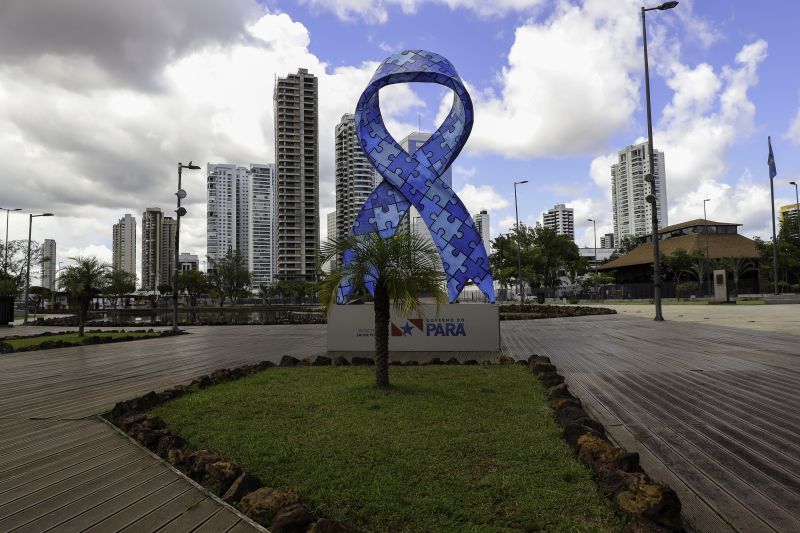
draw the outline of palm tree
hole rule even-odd
[[[375,234],[337,238],[323,244],[320,264],[348,255],[349,261],[345,263],[341,261],[319,284],[319,298],[327,314],[335,307],[339,284],[343,279],[351,281],[357,291],[369,290],[374,298],[376,385],[381,388],[389,387],[388,355],[390,308],[401,314],[417,313],[421,307],[420,296],[431,295],[438,304],[445,301],[444,277],[438,262],[438,251],[430,241],[416,234],[401,232],[387,239]]]
[[[67,267],[60,273],[59,282],[61,288],[79,300],[79,336],[83,337],[87,314],[92,298],[103,291],[107,280],[108,265],[99,261],[96,257],[84,257],[69,258],[76,263]]]

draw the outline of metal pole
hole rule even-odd
[[[6,219],[6,229],[4,245],[4,276],[7,277],[8,253],[8,242],[9,224],[9,220],[10,210],[6,209],[7,216]]]
[[[651,206],[652,235],[653,245],[654,291],[655,321],[663,321],[661,301],[661,275],[659,246],[658,217],[653,146],[653,139],[649,74],[646,28],[646,18],[645,8],[641,7],[645,76],[646,103],[647,113],[648,139],[649,171],[651,179],[651,192],[653,199]]]
[[[708,223],[706,211],[706,203],[711,199],[704,199],[703,205],[704,211],[704,222],[705,244],[706,252],[705,256],[707,263],[709,260],[708,234]],[[711,277],[713,273],[709,271],[708,276],[709,274],[709,284],[708,288],[710,292],[710,290],[712,285],[711,281]]]
[[[795,218],[796,216],[798,227],[798,239],[800,239],[800,194],[798,194],[798,186],[797,182],[790,182],[794,185],[796,192]]]
[[[520,295],[520,303],[521,305],[524,301],[523,283],[521,273],[521,257],[520,234],[520,230],[518,213],[517,190],[517,181],[514,184],[515,207],[516,225],[516,232],[518,264],[518,283]]]
[[[174,258],[174,272],[173,295],[173,321],[172,332],[178,332],[178,293],[179,271],[179,245],[180,223],[181,218],[180,214],[181,200],[180,194],[176,194],[177,200],[176,223],[175,245]],[[178,163],[178,191],[181,191],[182,173],[182,163]]]
[[[773,243],[773,285],[775,295],[779,295],[778,284],[778,273],[777,250],[778,244],[776,232],[774,190],[774,179],[770,178],[771,203],[772,211],[772,221]]]
[[[24,297],[24,315],[23,324],[28,325],[28,312],[29,290],[30,273],[31,251],[32,222],[33,214],[29,214],[29,232],[27,248],[27,258],[26,279]]]
[[[595,266],[594,264],[595,275],[597,275],[598,269],[597,247],[596,230],[596,222],[597,221],[593,220],[593,224],[594,244],[594,256]]]

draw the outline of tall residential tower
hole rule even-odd
[[[145,291],[156,291],[160,285],[172,285],[174,270],[175,235],[176,225],[175,220],[170,217],[164,217],[160,208],[147,208],[142,217],[142,273],[141,288]]]
[[[555,230],[558,235],[568,235],[574,242],[574,210],[571,208],[566,208],[565,204],[558,204],[543,214],[543,227]]]
[[[378,182],[379,176],[364,153],[355,131],[355,116],[349,113],[343,116],[335,131],[335,157],[336,235],[346,236],[350,231],[354,221],[359,212]],[[329,239],[333,236],[329,231]]]
[[[41,251],[41,267],[42,271],[41,278],[41,286],[54,292],[56,289],[56,275],[57,271],[56,242],[54,239],[45,239]]]
[[[121,270],[136,275],[136,219],[129,214],[125,214],[117,223],[113,225],[112,264],[112,268],[116,270]]]
[[[277,254],[276,277],[282,280],[296,279],[312,281],[316,279],[320,232],[319,219],[319,178],[318,79],[305,69],[299,69],[297,73],[276,80],[274,91],[275,147],[277,186]]]
[[[651,190],[650,184],[644,180],[649,171],[648,145],[645,143],[629,146],[618,152],[618,162],[611,167],[614,235],[617,244],[627,236],[637,237],[652,233],[651,205],[646,200]],[[664,155],[662,151],[654,150],[654,161],[657,216],[659,229],[668,225],[667,204],[667,196]]]

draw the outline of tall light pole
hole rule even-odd
[[[516,221],[516,230],[518,269],[518,284],[520,295],[520,303],[521,305],[524,301],[523,283],[521,273],[521,256],[520,235],[520,231],[518,211],[517,190],[517,185],[527,183],[528,180],[514,182],[515,211]]]
[[[644,178],[651,184],[651,193],[646,199],[651,205],[652,237],[653,243],[654,288],[655,321],[664,321],[661,306],[661,278],[659,243],[658,220],[653,144],[650,88],[646,28],[646,12],[654,10],[667,10],[676,7],[679,2],[675,1],[669,1],[653,8],[646,8],[642,6],[641,11],[644,59],[648,138],[649,174]]]
[[[6,228],[4,246],[4,262],[3,264],[4,276],[7,276],[8,256],[8,242],[9,220],[9,213],[12,211],[21,211],[21,208],[6,208],[0,207],[0,210],[6,211]]]
[[[596,221],[593,219],[586,219],[593,223],[594,248],[594,269],[595,277],[593,285],[595,294],[596,296],[597,290],[596,284],[597,282],[598,265],[597,250],[596,227]]]
[[[704,223],[705,245],[705,257],[707,263],[709,259],[708,232],[708,221],[706,211],[706,203],[712,200],[707,198],[703,200],[704,218]],[[709,272],[709,283],[710,281],[710,277],[713,273]],[[710,288],[710,282],[709,284],[709,290]],[[702,281],[705,283],[705,280]]]
[[[179,261],[179,249],[180,227],[181,217],[186,214],[186,209],[181,206],[181,200],[186,197],[186,192],[181,188],[182,182],[182,169],[198,170],[201,167],[194,165],[191,160],[187,166],[180,162],[178,164],[178,189],[175,194],[177,198],[175,243],[174,262],[173,299],[173,319],[172,332],[178,332],[178,289],[180,268]]]
[[[45,213],[41,214],[29,214],[29,232],[27,248],[26,273],[26,277],[24,297],[24,313],[23,324],[28,325],[28,310],[29,296],[30,274],[31,252],[32,221],[34,217],[48,217],[54,215],[51,213]]]
[[[797,220],[798,228],[798,239],[800,239],[800,196],[798,193],[798,183],[795,181],[788,182],[795,187],[796,197],[795,216]]]

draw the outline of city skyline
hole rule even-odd
[[[2,61],[12,70],[24,67],[24,77],[11,85],[23,105],[40,84],[59,88],[51,97],[26,113],[0,112],[0,121],[31,149],[22,151],[11,137],[0,142],[0,149],[24,155],[12,160],[11,174],[27,177],[7,184],[8,203],[34,212],[42,203],[57,215],[36,225],[34,239],[53,238],[59,242],[59,256],[97,255],[111,263],[112,242],[108,227],[124,213],[172,202],[175,161],[274,161],[271,90],[275,79],[305,68],[320,79],[320,219],[334,208],[333,163],[335,124],[352,109],[376,62],[394,50],[412,47],[428,32],[434,40],[425,46],[445,52],[462,68],[461,76],[477,90],[475,132],[453,171],[454,187],[474,215],[484,207],[492,213],[493,235],[506,230],[513,215],[512,180],[530,179],[520,191],[520,220],[534,224],[548,207],[561,202],[575,210],[576,242],[588,246],[593,236],[585,218],[598,219],[598,236],[612,230],[608,169],[618,148],[645,139],[637,5],[623,1],[603,15],[592,0],[576,1],[567,7],[544,1],[542,9],[504,6],[489,14],[467,7],[451,8],[432,2],[407,13],[394,6],[375,7],[387,20],[364,20],[360,13],[286,5],[278,11],[224,9],[213,3],[210,8],[228,29],[211,31],[206,41],[222,46],[216,53],[204,43],[176,44],[174,57],[148,56],[150,63],[123,71],[116,67],[112,49],[107,56],[81,48],[72,34],[56,49],[44,35],[38,48],[25,55],[16,50]],[[667,15],[649,18],[651,41],[655,144],[668,155],[669,220],[680,221],[702,216],[702,198],[710,198],[709,218],[742,221],[745,234],[769,238],[769,184],[765,170],[766,134],[772,134],[779,175],[776,179],[776,209],[795,202],[789,182],[800,172],[800,158],[791,144],[800,141],[797,75],[784,76],[790,50],[754,6],[738,1],[721,9],[686,1]],[[584,114],[567,113],[553,121],[548,98],[552,84],[548,79],[535,89],[534,108],[516,102],[514,86],[548,61],[539,54],[525,59],[525,51],[538,44],[564,47],[562,85],[579,87],[584,71],[622,80],[580,103],[566,91],[558,96]],[[395,104],[384,109],[390,130],[399,138],[409,131],[434,129],[442,92],[397,86],[391,95]],[[184,175],[187,214],[182,223],[182,250],[205,257],[205,205],[203,175]],[[567,35],[584,23],[595,23],[586,41],[605,46],[595,66],[580,62],[581,45],[559,42],[556,29]],[[71,52],[96,64],[96,76],[80,68],[70,82],[35,64],[48,53],[58,65],[70,63]],[[45,131],[60,132],[77,118],[83,116],[77,125],[92,147],[84,153]],[[486,50],[478,51],[448,26],[432,28],[433,15],[446,15],[470,30]],[[531,133],[514,140],[496,126],[496,118],[507,118],[516,132],[520,120],[529,120]],[[227,54],[255,54],[264,71],[256,75],[248,61],[223,61]],[[10,238],[25,238],[24,217],[11,214]],[[96,16],[112,21],[119,7],[102,6]],[[124,30],[133,39],[142,39],[142,28],[132,25]],[[352,31],[354,22],[365,24],[367,37]],[[143,123],[125,114],[125,109],[139,109]],[[448,39],[466,46],[465,51],[449,50]],[[48,120],[24,121],[50,109]],[[159,32],[155,45],[174,46]],[[36,14],[41,21],[53,16],[46,8]],[[25,162],[35,152],[45,164]],[[371,30],[379,28],[386,38],[378,42]],[[251,37],[245,45],[234,38],[242,33]],[[474,51],[473,61],[458,57]]]

